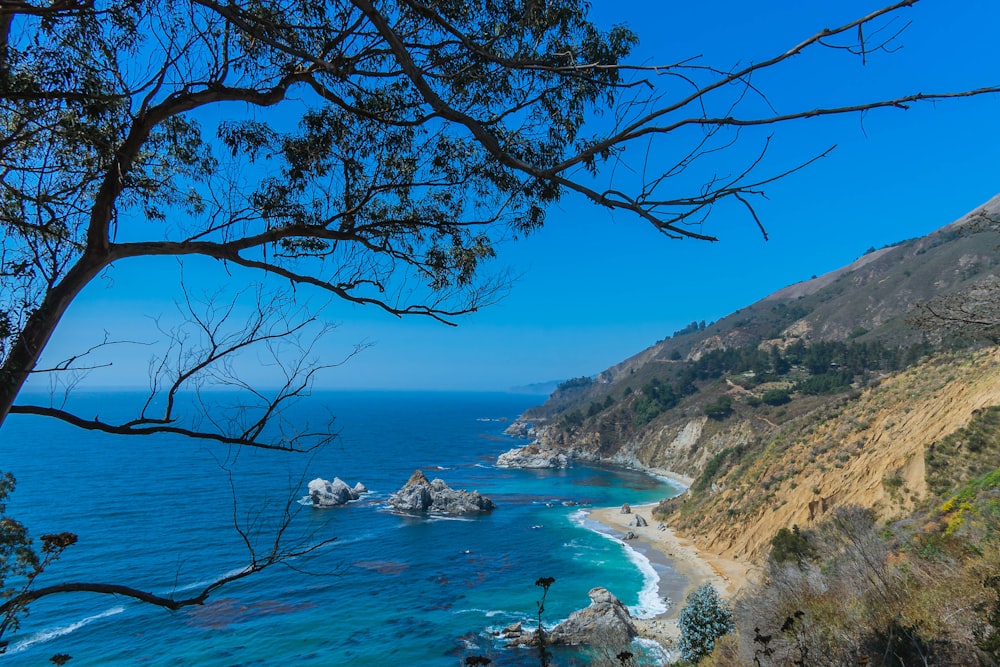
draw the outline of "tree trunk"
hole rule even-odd
[[[12,347],[9,355],[0,369],[0,426],[1,428],[15,400],[27,379],[35,368],[41,355],[67,308],[80,292],[109,262],[107,256],[95,256],[95,253],[85,252],[61,281],[47,293],[40,306],[30,315]]]

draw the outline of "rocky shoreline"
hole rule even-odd
[[[620,507],[590,510],[588,517],[617,534],[633,533],[636,540],[665,557],[675,571],[686,579],[688,583],[683,595],[673,600],[673,604],[663,613],[650,619],[634,619],[639,636],[656,642],[669,651],[679,636],[677,617],[688,593],[704,583],[711,583],[725,598],[732,599],[742,590],[755,574],[754,568],[748,563],[728,560],[698,548],[692,541],[679,535],[671,527],[648,521],[646,526],[636,525],[634,514],[649,516],[655,504],[632,506],[630,514],[623,514]]]
[[[749,564],[728,560],[698,548],[692,541],[680,536],[671,527],[649,519],[656,503],[628,508],[618,507],[589,510],[588,518],[598,523],[619,539],[638,542],[632,546],[650,557],[667,562],[687,583],[683,591],[673,599],[665,611],[651,618],[627,618],[627,622],[612,610],[617,609],[603,594],[604,588],[594,588],[591,606],[577,612],[570,618],[579,620],[579,615],[591,616],[595,615],[595,605],[612,620],[617,617],[620,631],[658,644],[665,652],[670,653],[679,637],[677,619],[687,594],[704,583],[712,583],[723,596],[732,599],[745,585],[754,572]],[[559,468],[568,466],[575,459],[574,452],[566,453],[534,441],[527,445],[509,450],[498,457],[497,467],[544,468]],[[692,478],[669,470],[645,466],[638,461],[616,457],[612,460],[595,461],[587,459],[581,463],[604,463],[639,471],[677,484],[687,490],[693,482]],[[535,429],[529,424],[516,419],[507,430],[507,434],[525,438],[533,437]],[[574,643],[572,634],[578,622],[563,628],[557,626],[552,630],[564,643]],[[533,641],[529,633],[512,639],[512,643],[522,645]],[[586,643],[586,637],[580,634],[575,643]]]

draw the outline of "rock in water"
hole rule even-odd
[[[519,621],[508,626],[501,631],[501,636],[508,638],[515,638],[519,637],[523,634],[522,623]]]
[[[429,482],[421,470],[417,470],[411,476],[407,483],[398,491],[392,494],[388,500],[388,504],[395,509],[405,511],[430,511],[453,514],[491,511],[495,506],[492,501],[479,493],[452,489],[439,478]]]
[[[368,491],[360,481],[353,489],[336,476],[332,482],[321,478],[313,479],[308,485],[309,496],[314,507],[324,508],[343,505],[352,500],[357,500],[361,494]]]
[[[626,644],[639,634],[626,606],[604,587],[595,587],[588,592],[591,602],[589,606],[573,613],[564,621],[546,632],[546,642],[550,644],[605,646],[618,646]],[[511,635],[512,645],[537,645],[537,631],[526,633],[519,636]]]
[[[602,644],[617,645],[627,643],[637,636],[638,632],[626,606],[615,596],[604,587],[595,587],[588,592],[591,602],[589,606],[572,614],[549,632],[548,640],[555,644],[577,644],[598,645]]]
[[[506,468],[522,468],[531,469],[554,468],[566,468],[570,462],[566,455],[554,449],[541,447],[538,443],[532,443],[523,447],[512,449],[500,455],[497,460],[496,466]]]

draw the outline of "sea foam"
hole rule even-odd
[[[47,642],[62,636],[67,635],[89,624],[101,619],[124,612],[124,606],[117,606],[100,613],[70,624],[49,629],[38,632],[8,648],[5,655],[15,654],[25,650],[34,645]]]
[[[644,555],[637,551],[626,542],[607,532],[607,527],[600,523],[589,518],[589,510],[581,509],[570,514],[570,519],[574,524],[592,531],[621,545],[629,561],[634,564],[643,576],[643,586],[638,595],[638,604],[629,606],[630,613],[637,618],[643,619],[652,618],[665,613],[668,609],[666,602],[659,597],[659,586],[660,578],[651,561]]]

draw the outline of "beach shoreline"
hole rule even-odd
[[[672,604],[663,612],[651,618],[634,619],[641,637],[655,641],[667,650],[671,649],[679,636],[677,618],[688,593],[704,583],[710,583],[727,599],[732,600],[747,583],[752,569],[748,563],[729,560],[701,550],[690,540],[679,536],[672,528],[652,519],[651,513],[656,503],[632,506],[630,514],[623,514],[620,507],[591,509],[586,516],[619,537],[630,531],[638,537],[628,545],[640,552],[651,550],[666,559],[672,569],[687,580],[687,585],[682,595],[672,599]],[[641,515],[648,525],[638,527],[634,525],[636,515]],[[664,475],[683,484],[685,480],[680,476]],[[662,471],[650,471],[655,475],[660,475]]]

